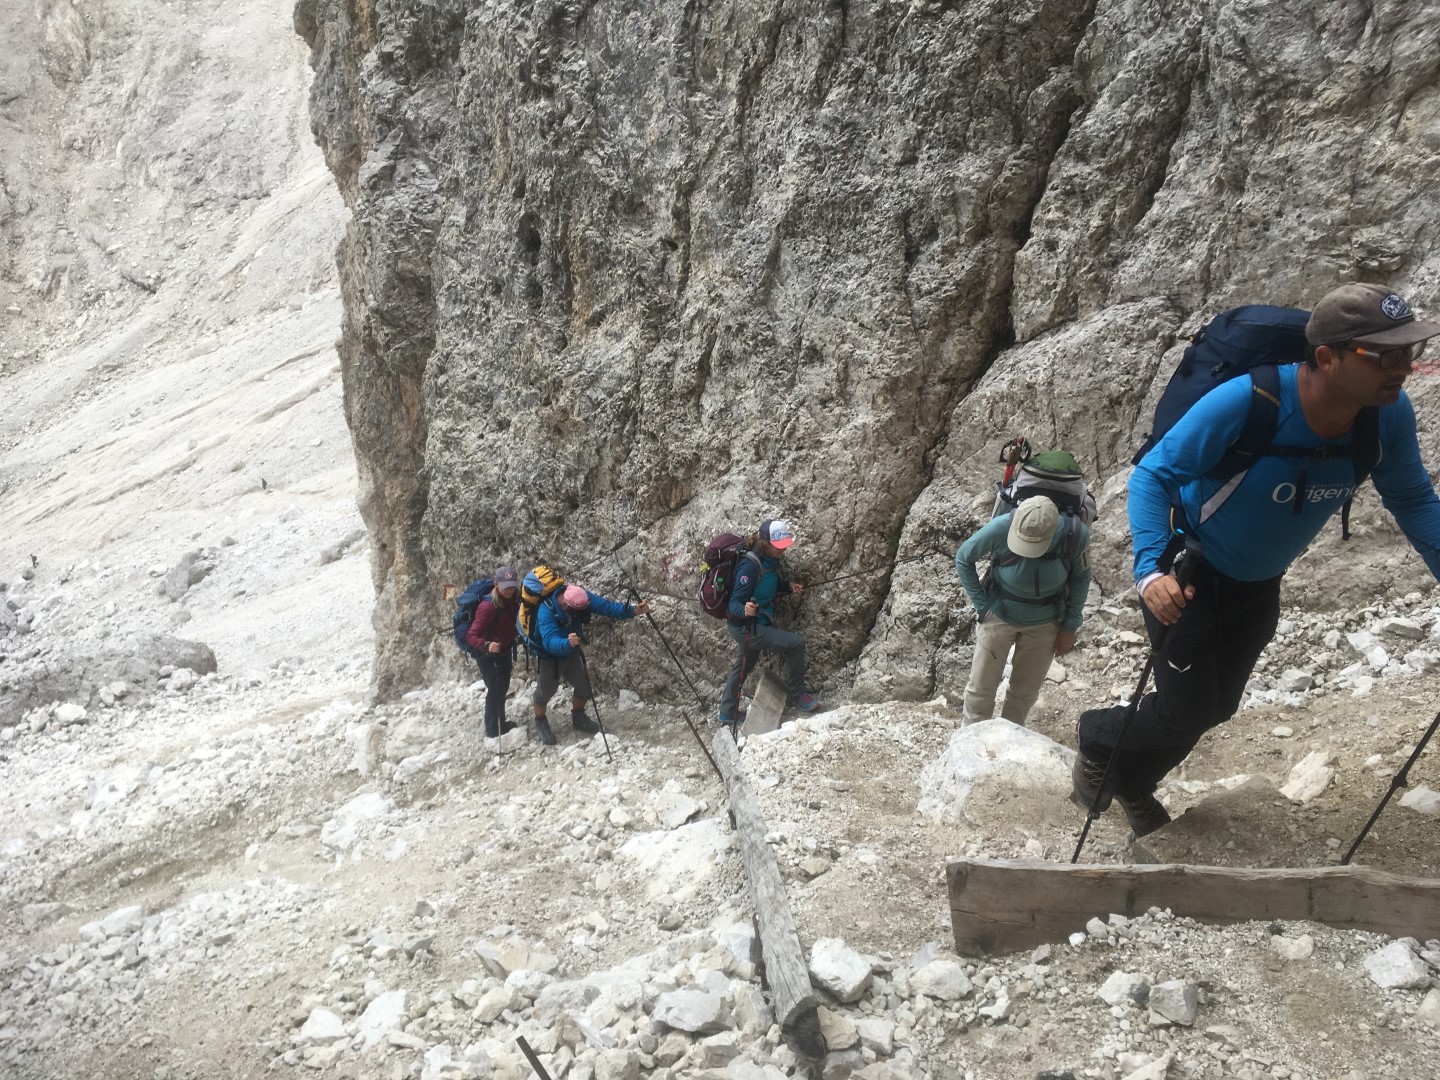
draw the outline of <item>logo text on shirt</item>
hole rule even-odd
[[[1355,490],[1353,484],[1344,486],[1306,487],[1304,494],[1304,502],[1317,503],[1350,498]],[[1279,504],[1293,504],[1296,496],[1296,485],[1292,483],[1283,483],[1276,486],[1272,492],[1272,500]]]

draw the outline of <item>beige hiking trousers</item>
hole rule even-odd
[[[964,694],[963,719],[968,724],[992,718],[997,690],[1004,674],[1007,656],[1010,660],[1009,683],[1001,716],[1022,727],[1036,701],[1054,655],[1054,646],[1061,627],[1056,622],[1027,626],[1012,625],[989,613],[976,628],[973,663]]]

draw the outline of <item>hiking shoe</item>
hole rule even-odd
[[[731,727],[738,726],[744,723],[746,716],[747,710],[743,709],[739,709],[732,715],[720,714],[717,721],[723,726]]]
[[[546,717],[536,717],[534,722],[537,734],[541,742],[546,745],[552,746],[557,744],[557,740],[550,726]]]
[[[794,707],[799,710],[807,713],[815,711],[819,705],[818,699],[813,693],[805,692],[793,698],[790,703]]]
[[[1126,816],[1136,837],[1143,837],[1170,823],[1172,819],[1165,808],[1152,793],[1134,799],[1119,795],[1115,796]]]
[[[591,720],[586,711],[572,711],[571,718],[573,728],[580,732],[590,734],[600,733],[601,729],[597,723]]]
[[[1071,799],[1078,807],[1088,813],[1093,805],[1095,813],[1104,813],[1111,805],[1113,784],[1107,786],[1097,804],[1096,796],[1104,779],[1105,766],[1092,761],[1077,753],[1075,762],[1072,768],[1072,790]]]
[[[517,725],[513,722],[508,720],[502,720],[499,729],[499,734],[503,736],[516,729]]]

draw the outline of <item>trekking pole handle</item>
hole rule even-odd
[[[1173,571],[1177,582],[1182,591],[1191,585],[1200,560],[1200,551],[1198,545],[1187,544]]]

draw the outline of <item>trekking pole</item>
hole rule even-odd
[[[1404,765],[1393,777],[1389,789],[1349,849],[1340,861],[1340,865],[1348,865],[1359,846],[1366,836],[1397,790],[1408,785],[1408,773],[1440,725],[1440,713],[1437,714]]]
[[[540,1061],[534,1050],[523,1036],[517,1036],[517,1044],[541,1080],[552,1080]]]
[[[708,705],[705,698],[701,695],[681,663],[673,649],[651,614],[647,611],[645,615],[649,623],[698,702],[702,706]],[[631,595],[637,602],[642,601],[642,597],[629,573],[622,566],[622,571],[631,582],[627,587]]]
[[[706,704],[691,680],[653,617],[646,611],[647,620],[699,702],[702,706]],[[690,717],[687,709],[682,705],[682,717],[721,782],[725,783],[724,774],[715,760],[699,731]],[[621,570],[632,583],[629,588],[631,594],[637,601],[642,598],[628,571],[622,565]]]
[[[1115,762],[1135,716],[1147,682],[1168,636],[1170,626],[1162,626],[1158,632],[1140,676],[1136,689],[1127,706],[1126,712],[1099,785],[1088,809],[1087,816],[1071,860],[1072,864],[1077,863],[1091,827],[1100,812],[1098,808],[1108,789]],[[1175,575],[1182,592],[1189,584],[1194,569],[1189,556],[1181,559]],[[1196,552],[1198,548],[1187,548],[1187,551]]]
[[[608,762],[613,763],[613,759],[608,743],[608,737],[601,718],[594,684],[588,673],[588,666],[585,653],[582,649],[575,649],[581,658],[582,668],[586,677],[586,681],[590,684],[591,696],[589,703],[594,709],[597,725],[600,729],[601,736]]]

